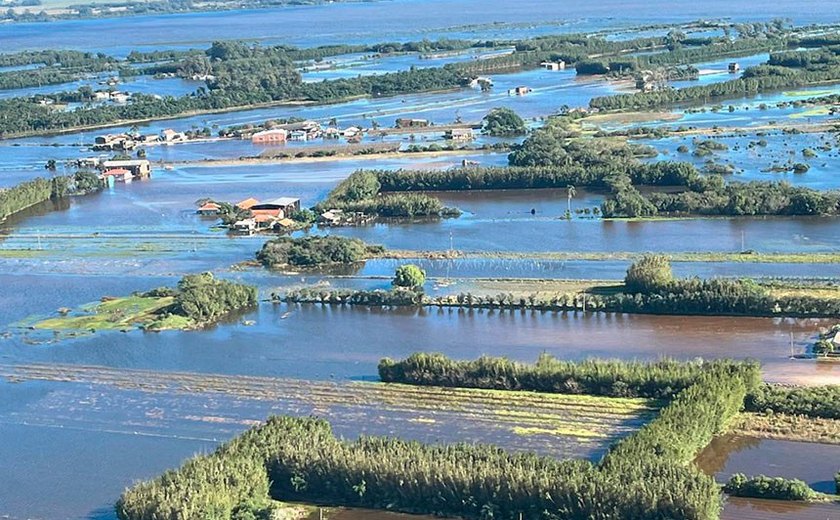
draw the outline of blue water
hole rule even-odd
[[[575,3],[534,0],[511,2],[499,0],[394,0],[393,1],[312,6],[292,6],[274,9],[145,16],[125,18],[63,21],[49,23],[6,24],[0,27],[0,40],[5,51],[50,48],[72,48],[126,55],[132,48],[151,49],[162,47],[196,47],[217,39],[251,39],[305,46],[314,46],[339,42],[360,43],[445,37],[488,38],[510,38],[558,32],[578,32],[643,24],[685,22],[700,19],[729,18],[738,21],[768,20],[775,17],[791,18],[796,24],[836,22],[840,17],[832,0],[785,0],[756,8],[753,3],[722,0],[698,2],[688,0],[637,2],[629,3],[623,0]],[[477,30],[465,26],[494,22],[525,24]]]

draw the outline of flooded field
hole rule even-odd
[[[835,520],[840,518],[840,505],[833,503],[804,503],[757,499],[728,498],[722,516],[722,520]]]
[[[367,226],[309,230],[361,239],[399,251],[464,251],[458,259],[375,259],[356,266],[284,273],[245,264],[270,236],[233,236],[215,227],[216,219],[196,216],[196,201],[206,198],[232,202],[290,196],[311,207],[356,169],[449,168],[468,161],[486,165],[507,165],[507,152],[400,154],[262,163],[239,160],[266,152],[293,151],[325,145],[321,140],[267,149],[245,140],[210,140],[145,149],[155,168],[151,180],[118,185],[99,194],[31,207],[0,224],[0,461],[0,518],[114,520],[113,502],[128,485],[176,466],[192,454],[207,452],[272,414],[326,417],[340,436],[391,435],[428,442],[489,442],[514,450],[597,460],[611,444],[650,421],[660,404],[651,401],[406,387],[378,384],[377,364],[382,357],[401,358],[420,350],[468,360],[485,354],[532,362],[543,352],[568,361],[598,357],[630,360],[756,359],[769,382],[812,385],[840,382],[840,363],[797,359],[834,320],[702,317],[420,308],[372,308],[268,303],[271,294],[313,284],[326,288],[388,289],[396,267],[410,261],[427,271],[427,294],[500,291],[524,280],[621,280],[633,256],[650,251],[673,253],[840,253],[837,218],[761,218],[602,220],[592,214],[607,194],[580,188],[570,202],[564,189],[433,194],[464,213],[459,218],[380,222]],[[600,30],[610,40],[667,34],[660,24],[713,18],[737,21],[790,17],[795,24],[840,21],[827,0],[784,1],[763,7],[719,0],[678,7],[661,1],[630,7],[617,0],[576,5],[528,0],[516,4],[492,0],[397,0],[41,23],[0,24],[3,52],[53,48],[126,55],[132,50],[206,48],[212,40],[231,39],[305,46],[446,38],[491,40]],[[779,179],[817,189],[840,189],[840,142],[829,132],[783,133],[784,125],[827,125],[836,119],[823,107],[781,103],[840,93],[837,83],[678,107],[655,120],[602,118],[606,131],[642,126],[695,127],[694,134],[639,142],[655,147],[663,158],[731,165],[730,182]],[[530,70],[493,74],[494,90],[464,89],[355,100],[327,105],[286,104],[138,124],[141,133],[208,128],[214,134],[224,127],[282,118],[304,118],[340,126],[393,127],[397,118],[424,118],[436,125],[479,122],[492,107],[511,107],[534,129],[563,106],[586,107],[593,97],[633,91],[631,84],[577,76],[573,68],[564,71]],[[154,332],[83,331],[76,337],[28,329],[31,320],[113,296],[175,285],[182,275],[204,271],[259,287],[260,305],[202,330]],[[735,472],[802,478],[818,491],[830,491],[840,447],[724,436],[705,449],[698,462],[721,482]],[[72,172],[63,162],[99,154],[89,148],[98,134],[129,131],[126,125],[60,135],[0,140],[0,189],[37,177]],[[363,53],[326,58],[330,65],[302,63],[304,81],[332,80],[461,62],[510,50],[500,47],[429,57],[415,53],[372,58]],[[840,263],[693,261],[674,261],[676,276],[840,279]],[[839,520],[840,506],[728,499],[723,519]],[[138,76],[116,86],[126,92],[180,96],[196,90],[200,82]],[[728,58],[697,63],[699,80],[670,83],[678,88],[731,80]],[[0,98],[100,86],[106,73],[64,84],[0,91]],[[341,508],[327,514],[333,520],[425,520],[429,518]],[[407,146],[444,142],[440,131],[364,138]],[[729,149],[693,156],[693,137],[715,133]],[[792,162],[806,162],[811,169],[801,174],[767,171]],[[478,136],[471,145],[517,144],[521,139]],[[764,53],[736,58],[743,69],[767,61]],[[688,37],[721,36],[723,30],[692,28]],[[509,96],[507,90],[524,84],[534,90],[526,96]],[[528,257],[532,253],[568,253],[571,259]],[[51,158],[59,163],[55,174],[43,168]]]
[[[692,162],[702,171],[708,162],[731,166],[734,170],[733,175],[727,175],[727,179],[733,181],[786,181],[794,185],[823,190],[840,189],[840,177],[837,173],[840,166],[840,143],[833,133],[813,133],[791,134],[776,130],[736,134],[727,134],[713,139],[728,146],[728,150],[715,151],[709,155],[698,156],[691,152],[695,149],[693,136],[641,141],[660,150],[659,160],[671,159]],[[794,163],[808,164],[809,169],[804,173],[792,173],[791,168]],[[677,150],[683,145],[690,150],[682,153]]]
[[[7,471],[0,479],[0,502],[3,514],[52,517],[55,511],[62,511],[62,518],[113,518],[112,499],[136,479],[150,476],[196,452],[205,452],[272,414],[315,415],[329,419],[336,434],[352,439],[361,434],[392,435],[428,442],[467,441],[493,443],[514,450],[538,452],[559,457],[599,458],[610,443],[638,428],[656,412],[645,400],[560,396],[535,400],[532,394],[427,389],[366,383],[326,382],[321,383],[293,380],[117,370],[101,367],[1,365],[0,374],[16,383],[0,383],[0,432],[9,442],[0,447],[7,468],[24,468],[56,455],[61,450],[73,453],[56,464],[42,465],[50,471],[25,472],[24,478],[15,477],[16,471]],[[67,489],[63,484],[70,474],[85,480],[84,493],[59,492],[35,501],[26,497],[27,486],[48,484]],[[98,449],[75,449],[79,441]],[[143,464],[131,464],[132,457],[145,459]],[[102,458],[96,451],[115,452]],[[50,448],[42,451],[37,444],[49,444]]]

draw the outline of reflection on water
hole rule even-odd
[[[834,503],[808,503],[773,500],[737,498],[728,498],[722,516],[722,520],[840,520],[840,504]]]
[[[382,357],[402,358],[418,350],[442,352],[455,358],[469,359],[488,354],[532,362],[543,351],[562,359],[579,360],[594,357],[653,360],[665,356],[682,359],[707,358],[750,358],[762,361],[765,377],[772,381],[824,384],[840,376],[840,364],[790,359],[792,334],[794,351],[804,351],[820,327],[829,325],[829,320],[707,317],[679,317],[593,313],[589,314],[494,310],[332,307],[316,305],[262,305],[244,318],[256,322],[253,326],[223,325],[204,331],[145,333],[98,332],[92,335],[33,349],[18,332],[1,342],[9,363],[65,363],[175,371],[187,369],[198,372],[286,377],[313,379],[376,377],[376,365]]]
[[[761,474],[772,477],[780,477],[803,480],[816,491],[834,494],[835,488],[833,478],[837,471],[840,460],[840,446],[835,445],[752,438],[734,435],[726,435],[715,438],[709,446],[698,456],[697,463],[706,473],[714,475],[719,482],[727,481],[733,473],[743,473],[749,475],[757,475]]]

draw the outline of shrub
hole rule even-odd
[[[625,278],[625,286],[627,291],[631,293],[650,293],[659,292],[665,289],[673,280],[673,275],[671,269],[670,261],[667,257],[660,255],[646,255],[631,265],[627,271]]]
[[[257,302],[257,289],[253,286],[216,279],[210,272],[184,276],[178,284],[179,291],[175,298],[175,307],[177,313],[187,317],[199,324],[213,321],[235,310],[254,306]]]
[[[425,272],[417,266],[412,264],[407,264],[397,268],[392,283],[395,287],[402,287],[412,289],[422,288],[426,280],[426,276]]]
[[[752,498],[760,498],[797,501],[806,501],[815,499],[817,495],[805,482],[797,479],[772,478],[762,475],[749,478],[743,474],[738,473],[733,475],[724,487],[724,491],[732,496]]]
[[[487,135],[505,137],[521,135],[526,133],[525,121],[511,109],[504,107],[499,107],[491,110],[483,119],[483,130]]]
[[[359,239],[328,235],[329,236],[308,236],[299,238],[281,237],[266,242],[255,257],[267,267],[285,265],[307,267],[312,267],[333,264],[350,264],[362,261],[368,256],[383,250],[380,246],[369,246]]]

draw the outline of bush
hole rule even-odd
[[[299,238],[281,237],[266,242],[255,257],[267,267],[287,265],[305,267],[313,267],[334,264],[350,264],[362,261],[370,255],[384,250],[381,246],[369,246],[359,239],[328,235],[329,236],[308,236]]]
[[[216,279],[210,272],[185,276],[179,281],[178,286],[179,291],[175,298],[175,308],[178,313],[191,319],[198,324],[211,322],[235,310],[255,306],[257,302],[257,288],[253,286]]]
[[[666,256],[658,255],[646,255],[639,260],[633,263],[628,269],[625,278],[625,287],[628,293],[643,293],[645,294],[659,292],[667,288],[673,280],[673,275],[671,269],[670,261]]]
[[[815,499],[817,495],[805,482],[797,479],[772,478],[761,475],[749,478],[742,474],[738,473],[733,475],[724,487],[724,491],[731,496],[753,498],[760,498],[797,501],[806,501]]]
[[[512,110],[505,107],[499,107],[491,110],[483,119],[483,130],[487,135],[506,137],[521,135],[525,134],[527,130],[523,119]]]
[[[422,288],[426,280],[426,276],[425,272],[417,266],[412,264],[407,264],[397,268],[392,283],[395,287],[402,287],[412,289]]]

